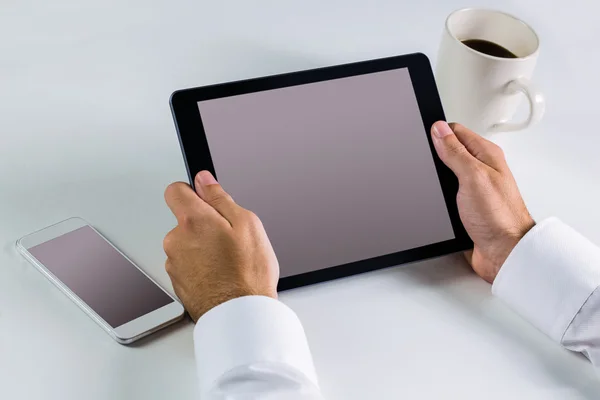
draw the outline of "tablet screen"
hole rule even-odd
[[[403,68],[393,70],[214,99],[199,102],[198,106],[218,180],[240,205],[255,212],[262,221],[279,260],[282,278],[454,239],[454,233],[422,119],[408,69]]]

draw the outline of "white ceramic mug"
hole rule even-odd
[[[469,8],[453,12],[447,19],[437,61],[436,78],[440,94],[448,120],[458,122],[479,133],[513,131],[524,129],[540,121],[544,113],[545,104],[543,96],[530,81],[539,53],[539,39],[534,30],[518,18],[499,11]],[[518,58],[503,58],[490,55],[474,50],[461,42],[469,39],[477,39],[489,41],[501,46],[513,53]],[[528,99],[530,107],[529,114],[526,120],[521,122],[510,122],[523,96]]]

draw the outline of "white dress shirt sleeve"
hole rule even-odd
[[[600,367],[600,249],[584,237],[556,218],[550,218],[538,224],[528,232],[513,250],[500,270],[494,282],[492,292],[543,332],[570,350],[581,352],[596,365]]]
[[[251,399],[272,400],[322,400],[311,355],[302,325],[295,313],[282,303],[274,299],[262,296],[248,296],[231,300],[212,309],[200,318],[194,330],[195,352],[200,389],[200,399],[205,400],[247,400]]]

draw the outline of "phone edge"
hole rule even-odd
[[[185,308],[182,314],[176,316],[134,336],[122,338],[117,335],[115,331],[118,327],[113,328],[98,314],[89,306],[67,286],[33,256],[23,244],[23,239],[72,219],[79,219],[86,224],[82,226],[88,226],[145,276],[155,285],[168,295],[174,302],[179,304],[183,307],[180,302],[160,285],[136,264],[126,255],[122,252],[103,235],[98,231],[87,221],[79,217],[71,217],[37,230],[18,239],[14,245],[23,258],[35,267],[48,280],[74,303],[89,317],[116,341],[117,343],[126,345],[134,342],[182,319],[185,314]],[[132,322],[144,316],[139,317],[126,323]],[[152,311],[153,312],[161,309],[160,308]]]

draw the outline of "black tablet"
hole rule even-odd
[[[280,290],[296,287],[468,249],[472,244],[459,218],[456,202],[458,179],[437,157],[429,133],[433,122],[445,119],[428,58],[422,54],[406,55],[176,91],[171,98],[171,106],[190,182],[200,170],[210,170],[240,205],[255,212],[262,220],[277,255],[281,268]]]

